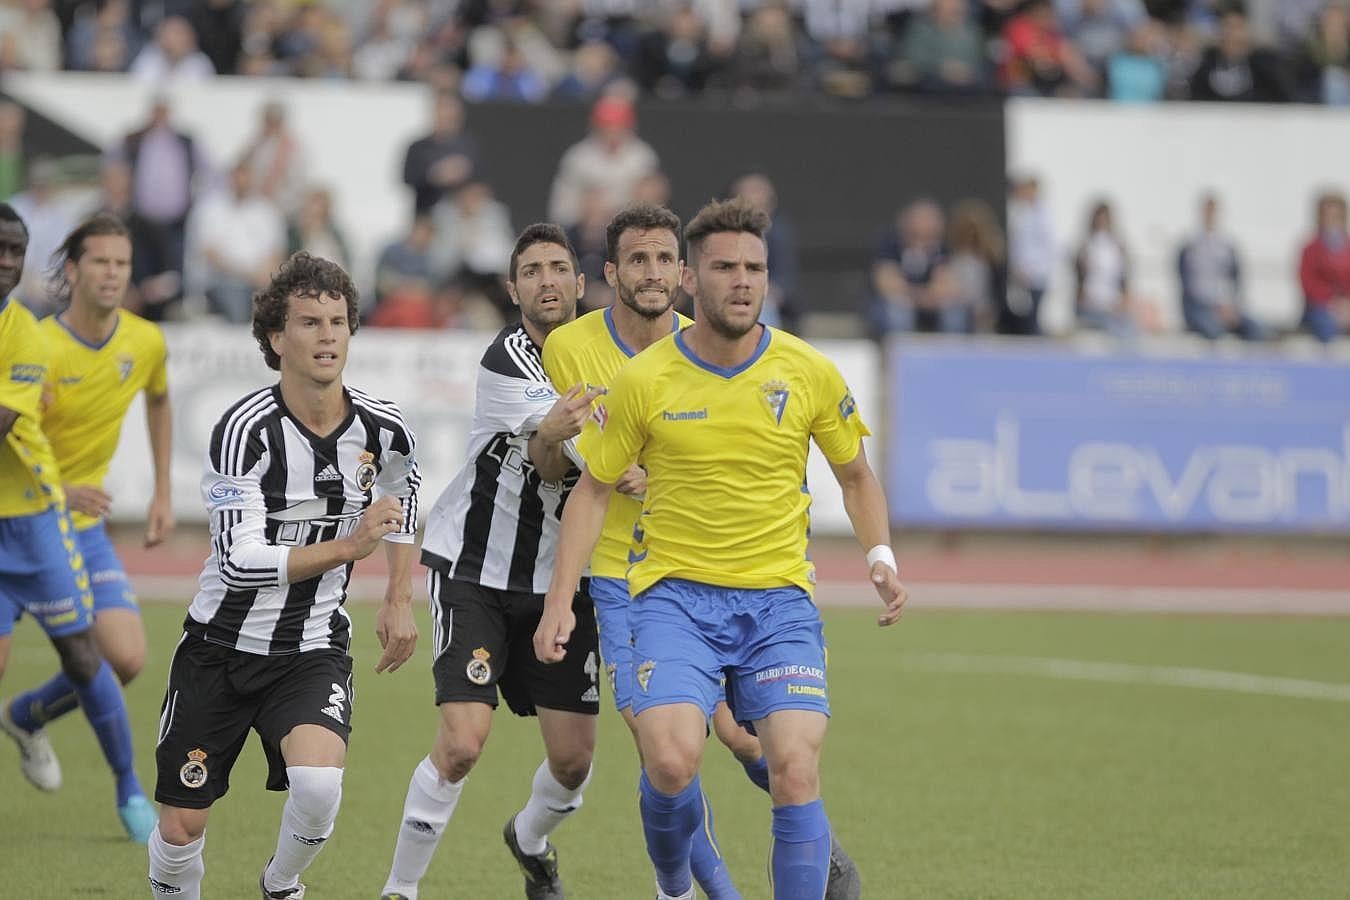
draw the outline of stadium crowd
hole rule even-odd
[[[490,328],[512,313],[501,270],[519,221],[483,177],[469,109],[477,102],[558,100],[588,104],[590,132],[558,160],[546,214],[567,229],[589,278],[587,307],[611,302],[603,277],[604,223],[629,200],[668,203],[672,188],[657,151],[639,135],[635,99],[700,94],[752,97],[920,92],[951,96],[998,92],[1130,99],[1350,101],[1350,4],[1324,0],[1188,0],[801,0],[792,4],[743,0],[526,2],[197,0],[76,2],[5,0],[0,5],[0,69],[18,66],[123,72],[157,85],[224,74],[415,80],[433,87],[433,128],[406,148],[402,173],[412,209],[404,234],[389,235],[363,291],[363,319],[384,326]],[[23,108],[0,101],[0,199],[11,199],[33,230],[21,299],[40,313],[49,305],[45,259],[77,221],[93,209],[113,212],[130,223],[135,248],[134,307],[155,320],[211,316],[247,322],[250,296],[289,253],[304,249],[351,267],[351,244],[333,214],[342,197],[306,176],[320,147],[295,132],[281,103],[266,104],[242,156],[220,160],[177,124],[163,94],[142,125],[104,149],[96,197],[72,203],[53,164],[25,158]],[[910,331],[1039,333],[1039,303],[1067,259],[1073,260],[1077,325],[1126,339],[1159,331],[1170,320],[1210,339],[1230,333],[1258,341],[1275,333],[1244,310],[1239,250],[1222,232],[1220,197],[1206,198],[1194,239],[1177,248],[1175,316],[1132,292],[1130,256],[1105,200],[1077,238],[1075,223],[1052,222],[1036,178],[1021,176],[1011,187],[1006,220],[981,200],[958,201],[947,211],[922,198],[903,206],[892,225],[880,221],[865,304],[870,334]],[[1305,329],[1324,342],[1350,332],[1350,259],[1343,197],[1331,191],[1320,199],[1299,267]],[[764,312],[770,323],[795,330],[805,300],[794,293],[799,268],[791,209],[778,209],[776,186],[760,171],[738,174],[726,187],[771,211],[772,290]]]

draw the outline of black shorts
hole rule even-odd
[[[598,633],[593,609],[584,581],[572,604],[577,623],[562,663],[546,664],[537,661],[532,640],[542,615],[544,595],[487,588],[469,582],[453,580],[440,570],[428,569],[428,588],[434,622],[433,667],[437,705],[449,702],[482,702],[496,708],[498,689],[513,713],[522,716],[535,715],[538,708],[598,715],[599,707],[599,683]]]
[[[180,808],[205,809],[229,790],[229,774],[252,728],[257,731],[269,764],[267,790],[287,790],[286,766],[279,743],[298,724],[322,725],[347,741],[350,735],[353,694],[351,657],[341,650],[322,650],[272,657],[243,652],[185,634],[174,652],[162,711],[156,748],[157,776],[155,800]]]

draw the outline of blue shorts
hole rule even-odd
[[[629,707],[632,701],[632,660],[631,631],[629,623],[630,597],[626,579],[592,576],[589,582],[589,592],[595,610],[598,628],[601,657],[609,677],[616,709],[621,711]]]
[[[79,547],[90,582],[94,600],[94,609],[96,613],[109,609],[125,609],[139,613],[138,603],[125,570],[106,532],[102,521],[90,527],[76,532]]]
[[[721,699],[723,676],[727,703],[738,723],[747,724],[783,709],[811,710],[829,715],[823,627],[818,611],[807,592],[797,587],[761,589],[726,588],[677,579],[663,579],[632,601],[629,619],[633,637],[632,709],[636,715],[654,706],[693,702],[710,716]]]
[[[26,516],[0,518],[0,637],[9,635],[18,616],[25,611],[37,620],[49,637],[59,637],[84,631],[92,626],[93,602],[89,580],[69,517],[64,510],[53,508],[42,513]]]

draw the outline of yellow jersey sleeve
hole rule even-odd
[[[64,502],[59,472],[51,447],[41,427],[41,399],[50,362],[50,346],[32,314],[15,300],[0,301],[0,404],[19,415],[0,443],[0,518],[30,515],[42,512],[52,505]]]
[[[168,392],[167,351],[167,345],[162,333],[159,328],[151,325],[150,338],[148,342],[148,358],[150,370],[144,389],[148,397],[161,397]]]
[[[638,458],[647,437],[646,407],[649,384],[634,374],[634,370],[631,366],[621,371],[605,395],[597,400],[592,417],[597,434],[590,440],[585,440],[585,431],[580,449],[588,469],[596,480],[608,484],[614,484]]]
[[[810,426],[812,438],[830,462],[838,465],[852,461],[860,450],[862,438],[871,434],[858,412],[856,401],[836,366],[821,355],[816,365],[814,414]]]

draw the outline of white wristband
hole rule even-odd
[[[884,563],[898,574],[898,567],[894,553],[891,547],[887,545],[876,545],[869,550],[866,555],[869,570],[879,561]]]

